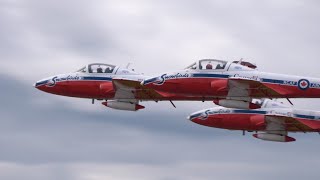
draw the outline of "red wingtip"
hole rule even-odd
[[[141,105],[137,104],[136,103],[136,108],[134,109],[138,110],[146,108],[145,107]]]
[[[250,103],[249,106],[250,109],[260,109],[262,107],[260,105],[252,103]]]
[[[214,102],[214,104],[219,105],[219,101],[220,100],[216,99],[212,102]]]
[[[287,136],[285,138],[286,143],[287,142],[292,142],[297,140],[291,137]]]

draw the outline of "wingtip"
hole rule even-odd
[[[138,110],[146,108],[145,107],[141,105],[137,104],[136,105],[135,109]]]

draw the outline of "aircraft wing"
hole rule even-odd
[[[121,78],[115,78],[112,80],[115,91],[115,99],[151,99],[158,100],[168,96],[170,96],[170,94],[164,93],[159,92],[141,85],[141,82],[136,80],[127,79]]]
[[[242,99],[248,97],[246,98],[257,97],[280,97],[286,96],[289,92],[285,89],[280,86],[273,86],[266,84],[261,83],[259,80],[248,79],[242,78],[233,77],[228,79],[228,86],[229,90],[227,96],[233,99],[237,98],[238,97]]]
[[[300,120],[293,117],[284,116],[278,115],[267,115],[265,116],[266,126],[266,131],[271,134],[282,134],[287,131],[299,131],[303,132],[312,131],[319,131],[320,129],[320,128],[319,124],[316,124],[309,121]]]

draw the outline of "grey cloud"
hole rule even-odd
[[[256,140],[249,135],[242,138],[241,133],[204,127],[189,122],[185,118],[189,113],[204,108],[211,107],[213,103],[177,103],[179,110],[173,110],[168,103],[146,103],[147,109],[137,113],[132,113],[110,110],[98,105],[92,106],[89,101],[55,96],[43,93],[31,87],[32,83],[46,76],[80,67],[85,63],[100,60],[122,65],[132,58],[137,70],[152,73],[182,68],[198,58],[215,58],[232,60],[243,57],[256,62],[260,69],[271,72],[319,76],[317,65],[319,54],[317,50],[319,41],[317,20],[319,16],[317,8],[320,4],[316,1],[301,2],[297,1],[240,1],[136,1],[94,1],[4,1],[0,3],[0,50],[1,74],[0,145],[0,179],[81,179],[105,179],[110,176],[114,179],[138,178],[145,179],[208,179],[214,177],[225,179],[299,179],[303,178],[318,179],[318,134],[292,134],[299,140],[291,144],[270,143]],[[297,107],[317,109],[319,104],[317,100],[293,100]]]
[[[88,56],[89,55],[107,53],[116,47],[112,36],[96,22],[92,17],[88,16],[92,10],[88,2],[86,4],[82,1],[69,1],[61,4],[54,1],[33,1],[31,3],[26,1],[25,6],[26,20],[31,24],[32,24],[35,31],[41,34],[54,44],[48,44],[48,46],[52,46],[59,50],[68,49]]]

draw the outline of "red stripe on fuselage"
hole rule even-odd
[[[191,120],[195,123],[205,126],[224,129],[235,130],[259,131],[266,131],[265,117],[264,115],[254,114],[219,114],[217,115],[210,115],[205,119],[201,119],[201,117]],[[301,119],[300,118],[296,120],[307,126],[311,128],[304,129],[300,129],[296,126],[292,124],[287,124],[286,127],[286,131],[295,132],[319,132],[320,128],[320,121],[313,120]]]
[[[264,119],[264,115],[260,115],[254,114],[256,115],[248,114],[219,114],[217,115],[209,115],[207,119],[201,120],[203,119],[197,118],[193,119],[192,121],[198,124],[210,127],[211,127],[234,130],[243,130],[256,131],[260,131],[265,129]]]
[[[53,94],[72,97],[87,98],[98,99],[113,98],[114,96],[114,92],[112,92],[106,93],[100,90],[100,84],[103,84],[108,83],[112,84],[112,82],[110,81],[90,81],[82,80],[80,81],[66,81],[58,82],[53,86],[51,87],[44,85],[37,87],[39,89],[45,92],[51,93]]]
[[[227,84],[228,80],[224,78],[181,78],[177,79],[173,79],[167,80],[161,85],[154,84],[152,83],[147,85],[147,87],[160,91],[173,93],[180,94],[187,96],[195,96],[199,97],[208,96],[226,96],[228,92],[224,91],[214,91],[214,89],[211,85],[215,82],[217,82],[217,84],[223,84],[220,82],[225,81],[226,83],[224,84]]]
[[[277,91],[278,90],[281,95],[278,96],[281,97],[285,97],[283,96],[290,98],[320,98],[320,89],[318,88],[309,88],[305,90],[301,90],[298,86],[286,85],[282,84],[264,83],[262,83],[266,86],[272,89]]]

